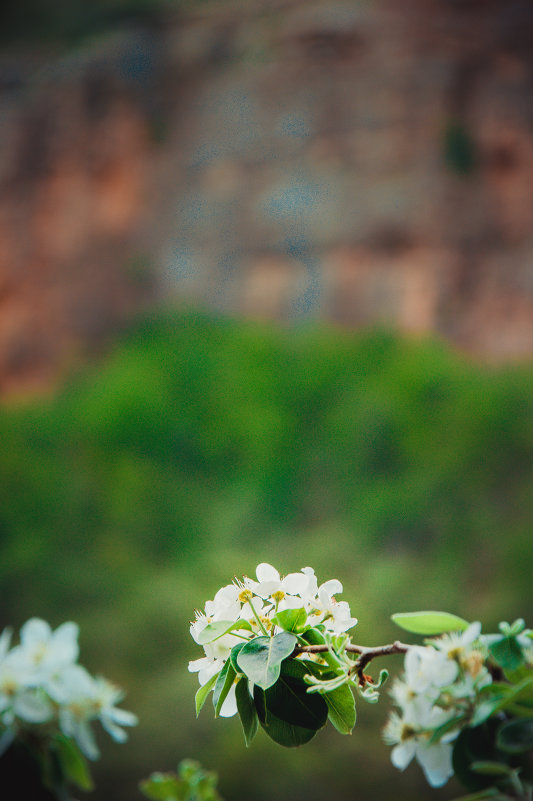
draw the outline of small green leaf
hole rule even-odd
[[[470,769],[476,773],[493,776],[510,776],[513,772],[513,768],[504,763],[492,761],[475,761],[470,764]]]
[[[88,791],[92,790],[94,786],[85,758],[74,741],[63,735],[59,734],[54,737],[53,742],[56,749],[59,761],[65,777],[82,789]]]
[[[259,724],[257,713],[253,700],[250,695],[247,678],[243,677],[238,682],[236,686],[236,695],[237,707],[243,729],[244,736],[247,748],[250,745],[257,732]]]
[[[251,626],[249,622],[245,620],[240,619],[236,621],[218,621],[208,624],[197,636],[196,640],[198,644],[203,645],[210,643],[230,632],[234,630],[242,629],[251,630]]]
[[[328,718],[335,728],[342,734],[350,734],[356,722],[356,709],[354,697],[352,691],[348,685],[344,684],[331,692],[323,694],[323,697],[328,706]]]
[[[218,717],[221,708],[232,686],[236,676],[236,673],[229,658],[225,663],[217,678],[214,689],[213,696],[213,704],[215,711],[215,717]]]
[[[527,751],[533,748],[533,717],[528,718],[522,718],[505,723],[498,731],[496,743],[498,748],[507,753],[515,754]]]
[[[522,650],[519,644],[513,636],[508,637],[506,636],[497,640],[489,645],[489,652],[504,670],[515,670],[524,664],[524,658]]]
[[[140,784],[140,789],[143,794],[153,801],[178,801],[184,798],[187,790],[187,785],[173,773],[165,773],[155,772],[147,779],[143,780]]]
[[[273,617],[273,622],[288,632],[301,632],[305,628],[307,621],[307,614],[304,608],[298,608],[296,609],[287,609],[279,612]]]
[[[199,688],[195,696],[196,714],[197,718],[206,700],[210,690],[214,685],[217,679],[220,674],[220,672],[213,676],[203,685]]]
[[[272,637],[257,637],[245,643],[243,647],[239,652],[236,659],[239,669],[255,684],[265,690],[272,686],[279,679],[281,662],[292,653],[297,642],[296,636],[288,632],[282,632]]]
[[[434,611],[420,611],[408,613],[396,613],[390,617],[398,626],[409,632],[422,635],[431,636],[453,631],[463,631],[467,629],[469,624],[466,620],[450,613]]]

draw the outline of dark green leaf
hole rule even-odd
[[[217,679],[221,672],[213,676],[203,685],[199,688],[195,696],[196,714],[197,718],[206,700],[210,690],[214,685]]]
[[[237,674],[243,672],[238,665],[237,661],[237,657],[240,651],[245,644],[244,642],[239,643],[232,648],[230,654],[230,660],[233,667]]]
[[[356,708],[353,693],[349,686],[345,684],[330,692],[324,694],[323,697],[327,704],[328,708],[328,715],[329,719],[335,728],[342,734],[350,734],[356,722]]]
[[[492,719],[482,725],[475,728],[464,728],[460,733],[454,743],[452,760],[455,774],[461,783],[470,791],[478,791],[488,787],[494,783],[492,778],[474,772],[471,768],[472,763],[490,761],[500,761],[504,755],[497,751],[494,745],[495,733],[497,725]]]
[[[307,621],[307,614],[304,608],[299,608],[295,609],[289,609],[278,612],[273,619],[274,623],[283,629],[288,632],[300,632],[305,628]]]
[[[469,624],[466,620],[450,613],[434,611],[419,611],[408,613],[395,613],[391,618],[398,626],[412,633],[429,636],[437,635],[448,632],[455,631],[463,631],[467,629]]]
[[[515,670],[524,664],[524,658],[522,650],[519,644],[514,637],[503,637],[489,645],[489,652],[503,669]]]
[[[243,647],[238,654],[236,660],[240,670],[255,684],[265,690],[272,686],[277,681],[280,674],[281,662],[292,653],[297,642],[296,637],[288,632],[282,632],[272,637],[257,637],[245,643]]]
[[[513,772],[513,768],[504,763],[492,761],[477,761],[470,764],[470,769],[476,773],[485,775],[502,777],[511,775]]]
[[[512,754],[523,753],[533,748],[533,717],[528,718],[522,718],[505,723],[499,730],[497,736],[497,745],[501,750]]]
[[[260,722],[267,734],[282,745],[295,746],[308,741],[327,721],[328,707],[321,695],[308,693],[304,677],[308,671],[304,663],[294,659],[286,659],[281,666],[281,674],[277,682],[265,691],[256,685],[254,689],[254,699]]]
[[[215,717],[218,717],[221,708],[234,682],[236,675],[236,673],[229,659],[228,658],[217,678],[213,693],[213,704],[215,711]]]
[[[238,682],[236,686],[236,695],[237,707],[243,729],[246,745],[249,746],[256,734],[258,729],[258,718],[256,709],[253,700],[250,695],[247,678],[243,677]]]

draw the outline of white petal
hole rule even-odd
[[[255,592],[255,594],[264,599],[269,597],[275,592],[280,589],[280,584],[279,580],[277,581],[264,581],[257,584],[253,591]]]
[[[126,732],[112,721],[108,715],[102,714],[100,718],[102,726],[115,741],[120,743],[127,742],[128,736]]]
[[[127,710],[115,707],[113,707],[105,713],[107,717],[120,726],[134,726],[138,724],[138,717],[133,713]]]
[[[10,646],[12,634],[12,630],[9,628],[5,628],[0,636],[0,661],[4,658],[8,651]]]
[[[77,660],[79,653],[78,639],[79,633],[79,628],[74,622],[66,622],[58,627],[52,636],[52,640],[56,659],[67,662],[74,662]]]
[[[207,666],[199,671],[198,676],[199,682],[202,686],[208,682],[212,677],[218,673],[222,666],[221,662],[213,661]]]
[[[233,684],[229,691],[227,696],[223,703],[219,713],[220,717],[230,717],[234,716],[237,712],[237,705],[235,691],[236,686],[237,685]]]
[[[301,593],[306,591],[310,579],[302,573],[290,573],[282,580],[282,589],[286,592],[292,595],[298,595]]]
[[[461,636],[461,644],[464,646],[470,644],[480,637],[481,631],[481,623],[477,621],[470,624],[470,625],[464,632]]]
[[[415,753],[416,747],[416,742],[413,740],[408,740],[395,746],[391,752],[391,761],[394,766],[403,771],[411,761]]]
[[[38,618],[30,618],[22,627],[20,631],[20,640],[25,646],[38,644],[48,640],[51,634],[51,628],[47,622]]]
[[[341,582],[336,579],[332,579],[325,582],[320,586],[319,591],[321,593],[325,593],[329,597],[343,592],[343,586]]]
[[[274,567],[267,563],[262,563],[257,566],[256,573],[257,578],[260,583],[265,582],[280,582],[280,574]]]
[[[188,672],[198,672],[212,664],[212,661],[205,657],[203,657],[195,660],[189,661],[188,666]]]
[[[53,709],[50,703],[44,698],[33,692],[23,692],[15,697],[13,704],[13,709],[17,717],[29,723],[41,723],[51,719],[53,715]]]
[[[439,787],[444,785],[453,774],[452,761],[451,762],[452,750],[452,746],[444,743],[437,743],[437,744],[426,746],[419,746],[417,749],[416,757],[423,770],[429,784],[433,787]]]
[[[81,750],[89,759],[94,760],[98,759],[100,753],[89,725],[87,721],[81,721],[76,727],[74,736]]]

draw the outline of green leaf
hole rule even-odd
[[[409,632],[422,635],[431,636],[453,631],[463,631],[467,629],[469,624],[466,620],[450,613],[434,611],[420,611],[408,613],[396,613],[390,617],[398,626]]]
[[[459,726],[465,720],[465,714],[463,713],[453,717],[440,726],[433,730],[429,743],[432,744],[439,742],[442,737],[450,731]]]
[[[240,670],[255,684],[265,690],[272,686],[279,679],[281,662],[292,653],[297,642],[296,636],[288,632],[282,632],[272,637],[257,637],[245,643],[243,647],[238,654],[236,660]]]
[[[511,670],[515,670],[525,663],[522,649],[514,637],[503,637],[489,645],[489,652],[502,668]]]
[[[203,685],[199,688],[195,696],[196,714],[197,718],[204,704],[211,689],[217,680],[217,679],[220,674],[220,672],[213,676]]]
[[[268,736],[277,743],[285,747],[297,747],[310,741],[316,735],[317,729],[308,729],[289,723],[278,718],[269,711],[267,718],[262,719],[257,706],[260,722],[262,727]]]
[[[234,682],[236,675],[236,673],[229,659],[228,658],[217,678],[214,689],[213,696],[213,704],[215,711],[215,717],[218,717],[221,708]]]
[[[510,766],[504,763],[492,761],[478,761],[471,763],[470,768],[473,771],[480,774],[494,776],[498,776],[502,777],[511,775],[514,771]]]
[[[290,747],[297,746],[309,741],[320,728],[325,725],[328,715],[328,706],[322,696],[308,693],[304,678],[307,673],[307,667],[301,661],[294,659],[286,659],[281,666],[281,673],[277,682],[265,691],[256,685],[254,689],[254,700],[260,722],[266,733],[274,740],[282,745]]]
[[[184,781],[179,779],[174,773],[167,773],[155,772],[147,779],[142,781],[139,786],[142,793],[153,801],[180,801],[186,797],[187,785]]]
[[[251,626],[249,622],[245,620],[240,619],[236,621],[218,621],[208,624],[197,636],[197,643],[203,645],[212,642],[230,632],[239,629],[245,629],[251,631]]]
[[[63,735],[59,734],[54,737],[53,741],[62,770],[65,777],[82,789],[88,791],[92,790],[94,786],[85,758],[74,741]]]
[[[243,729],[244,736],[247,748],[250,745],[257,732],[259,724],[257,713],[252,697],[250,695],[247,678],[243,677],[238,682],[236,686],[236,695],[237,707]]]
[[[479,792],[467,795],[468,796],[462,796],[455,801],[484,801],[487,799],[492,798],[493,799],[501,797],[500,792],[497,788],[493,787],[489,787]]]
[[[494,784],[493,777],[474,771],[471,765],[481,762],[506,762],[506,756],[495,747],[496,731],[498,727],[497,721],[490,719],[483,724],[475,728],[463,728],[454,742],[452,759],[453,767],[456,776],[465,787],[472,792],[483,790]]]
[[[498,731],[496,743],[501,750],[511,754],[522,753],[533,748],[533,717],[528,718],[523,718],[505,723]]]
[[[232,648],[230,654],[230,660],[233,667],[236,673],[243,673],[239,666],[237,662],[237,657],[240,651],[245,644],[244,642],[239,643]]]
[[[287,609],[279,612],[273,617],[273,622],[288,632],[301,632],[305,628],[307,621],[307,614],[304,608],[291,609]]]
[[[323,694],[323,697],[328,706],[328,718],[336,729],[342,734],[350,734],[356,722],[356,710],[354,697],[352,691],[348,685],[344,684],[331,692]]]

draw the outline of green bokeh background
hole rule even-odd
[[[400,777],[379,735],[389,707],[386,695],[376,707],[359,702],[359,720],[352,736],[343,738],[328,726],[305,748],[284,751],[260,733],[250,749],[245,748],[238,719],[214,720],[207,705],[197,722],[193,711],[197,677],[187,672],[187,662],[202,655],[187,630],[194,611],[234,576],[253,575],[257,563],[268,560],[284,573],[313,565],[320,581],[338,577],[358,622],[356,641],[378,645],[399,636],[389,617],[394,612],[434,607],[483,621],[488,631],[500,620],[531,615],[533,476],[533,367],[492,368],[475,364],[438,342],[405,340],[384,331],[349,333],[314,324],[291,328],[212,317],[186,309],[144,318],[99,365],[82,369],[51,398],[3,408],[0,417],[0,515],[2,623],[17,627],[34,614],[56,625],[70,618],[81,624],[81,663],[128,689],[124,704],[141,718],[127,745],[116,745],[102,734],[103,759],[94,765],[94,801],[139,799],[138,782],[154,770],[171,770],[186,756],[219,773],[221,793],[227,801],[295,801],[324,798],[340,801],[450,799],[460,792],[453,782],[441,790],[430,790],[414,764]],[[388,661],[393,672],[401,670],[401,656]]]

